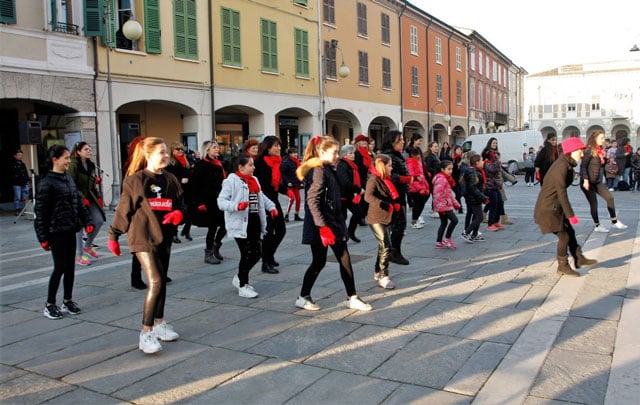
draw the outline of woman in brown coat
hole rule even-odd
[[[563,154],[553,163],[547,173],[535,206],[534,219],[539,226],[543,234],[554,233],[558,238],[557,253],[558,267],[557,274],[577,277],[581,275],[573,270],[568,263],[567,248],[573,257],[576,269],[584,265],[592,265],[598,262],[583,256],[581,249],[577,242],[573,226],[579,223],[569,201],[566,189],[571,185],[574,175],[573,169],[582,157],[585,146],[576,136],[564,141],[562,145]]]

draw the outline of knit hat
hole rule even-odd
[[[359,134],[355,139],[355,141],[353,142],[357,143],[363,141],[368,142],[369,138],[363,134]]]
[[[581,149],[585,149],[586,147],[581,140],[577,137],[571,137],[561,142],[562,152],[565,154],[569,154],[577,150]]]

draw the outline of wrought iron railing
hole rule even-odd
[[[79,35],[79,31],[78,30],[79,26],[78,25],[59,22],[56,22],[54,26],[53,25],[53,30],[54,32],[58,32],[70,34]]]

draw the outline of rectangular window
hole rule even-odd
[[[575,112],[576,110],[576,104],[574,103],[570,104],[567,105],[567,110],[571,112]]]
[[[78,26],[72,23],[73,22],[72,7],[71,0],[50,0],[51,29],[56,32],[67,33],[77,35],[79,34],[78,30]],[[0,9],[2,7],[0,1]]]
[[[0,0],[0,23],[12,24],[16,24],[16,13],[15,0]]]
[[[335,79],[337,78],[336,57],[336,49],[332,47],[330,41],[325,41],[324,45],[325,71],[325,78]]]
[[[462,105],[462,82],[459,80],[457,80],[456,83],[456,101],[458,105]]]
[[[386,58],[382,58],[382,74],[383,88],[386,89],[391,89],[391,63],[390,59]]]
[[[435,38],[435,59],[436,63],[441,64],[442,64],[442,43],[440,38]]]
[[[442,75],[437,73],[436,78],[436,98],[439,102],[443,100],[443,84]]]
[[[358,51],[359,58],[359,84],[365,85],[369,85],[368,66],[368,52]]]
[[[411,71],[411,90],[412,96],[417,97],[419,96],[419,92],[418,73],[418,69],[416,66],[412,66]]]
[[[335,24],[335,9],[334,0],[324,0],[323,3],[323,14],[324,22],[333,25]]]
[[[457,71],[461,71],[462,69],[462,61],[461,48],[457,47],[456,48],[456,69]]]
[[[367,36],[367,6],[363,3],[357,2],[357,26],[358,34],[362,36]]]
[[[599,103],[592,103],[591,106],[591,110],[594,111],[598,111],[600,110],[600,106]]]
[[[483,73],[483,55],[482,51],[479,51],[478,64],[478,72],[481,76]]]
[[[261,19],[261,44],[262,66],[262,70],[268,72],[278,72],[277,53],[277,27],[276,22],[264,19]]]
[[[304,30],[296,28],[295,31],[295,60],[296,76],[304,77],[309,78],[309,53],[308,36],[308,32]]]
[[[416,26],[411,25],[410,28],[410,50],[411,54],[416,55],[418,55],[418,31]]]
[[[100,37],[103,33],[103,11],[102,2],[99,0],[84,0],[84,32],[86,37]],[[0,0],[0,22],[4,22],[4,3],[12,3],[12,0]],[[14,24],[15,22],[15,15],[14,13]]]
[[[174,0],[174,30],[175,52],[175,56],[181,58],[196,60],[198,59],[197,26],[196,7],[195,0]]]
[[[302,6],[306,6],[304,7],[308,6],[308,0],[293,0],[294,4],[300,5]]]
[[[154,54],[161,54],[161,37],[159,0],[147,0],[144,4],[144,18],[145,40],[145,49],[147,53]]]
[[[490,61],[488,55],[486,55],[485,58],[486,65],[486,69],[485,73],[487,78],[491,77],[490,76]]]
[[[381,16],[381,33],[382,43],[385,44],[390,44],[390,18],[388,14],[382,13]]]
[[[240,15],[239,11],[234,10],[222,7],[221,11],[222,43],[222,59],[224,65],[235,66],[241,67],[240,20]]]
[[[476,69],[476,61],[475,59],[476,55],[475,50],[471,50],[470,53],[470,67],[472,71],[475,71]]]
[[[475,104],[475,93],[476,95],[475,87],[475,83],[473,80],[470,85],[469,93],[470,91],[469,97],[470,103],[469,108],[474,109],[476,105]]]
[[[494,82],[498,81],[498,66],[496,61],[493,61],[493,69],[492,78]]]

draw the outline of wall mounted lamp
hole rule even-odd
[[[349,77],[350,71],[349,67],[345,64],[344,59],[343,51],[339,48],[338,44],[338,40],[332,38],[331,43],[331,47],[340,51],[341,57],[341,65],[339,69],[338,70],[338,75],[343,78]]]

